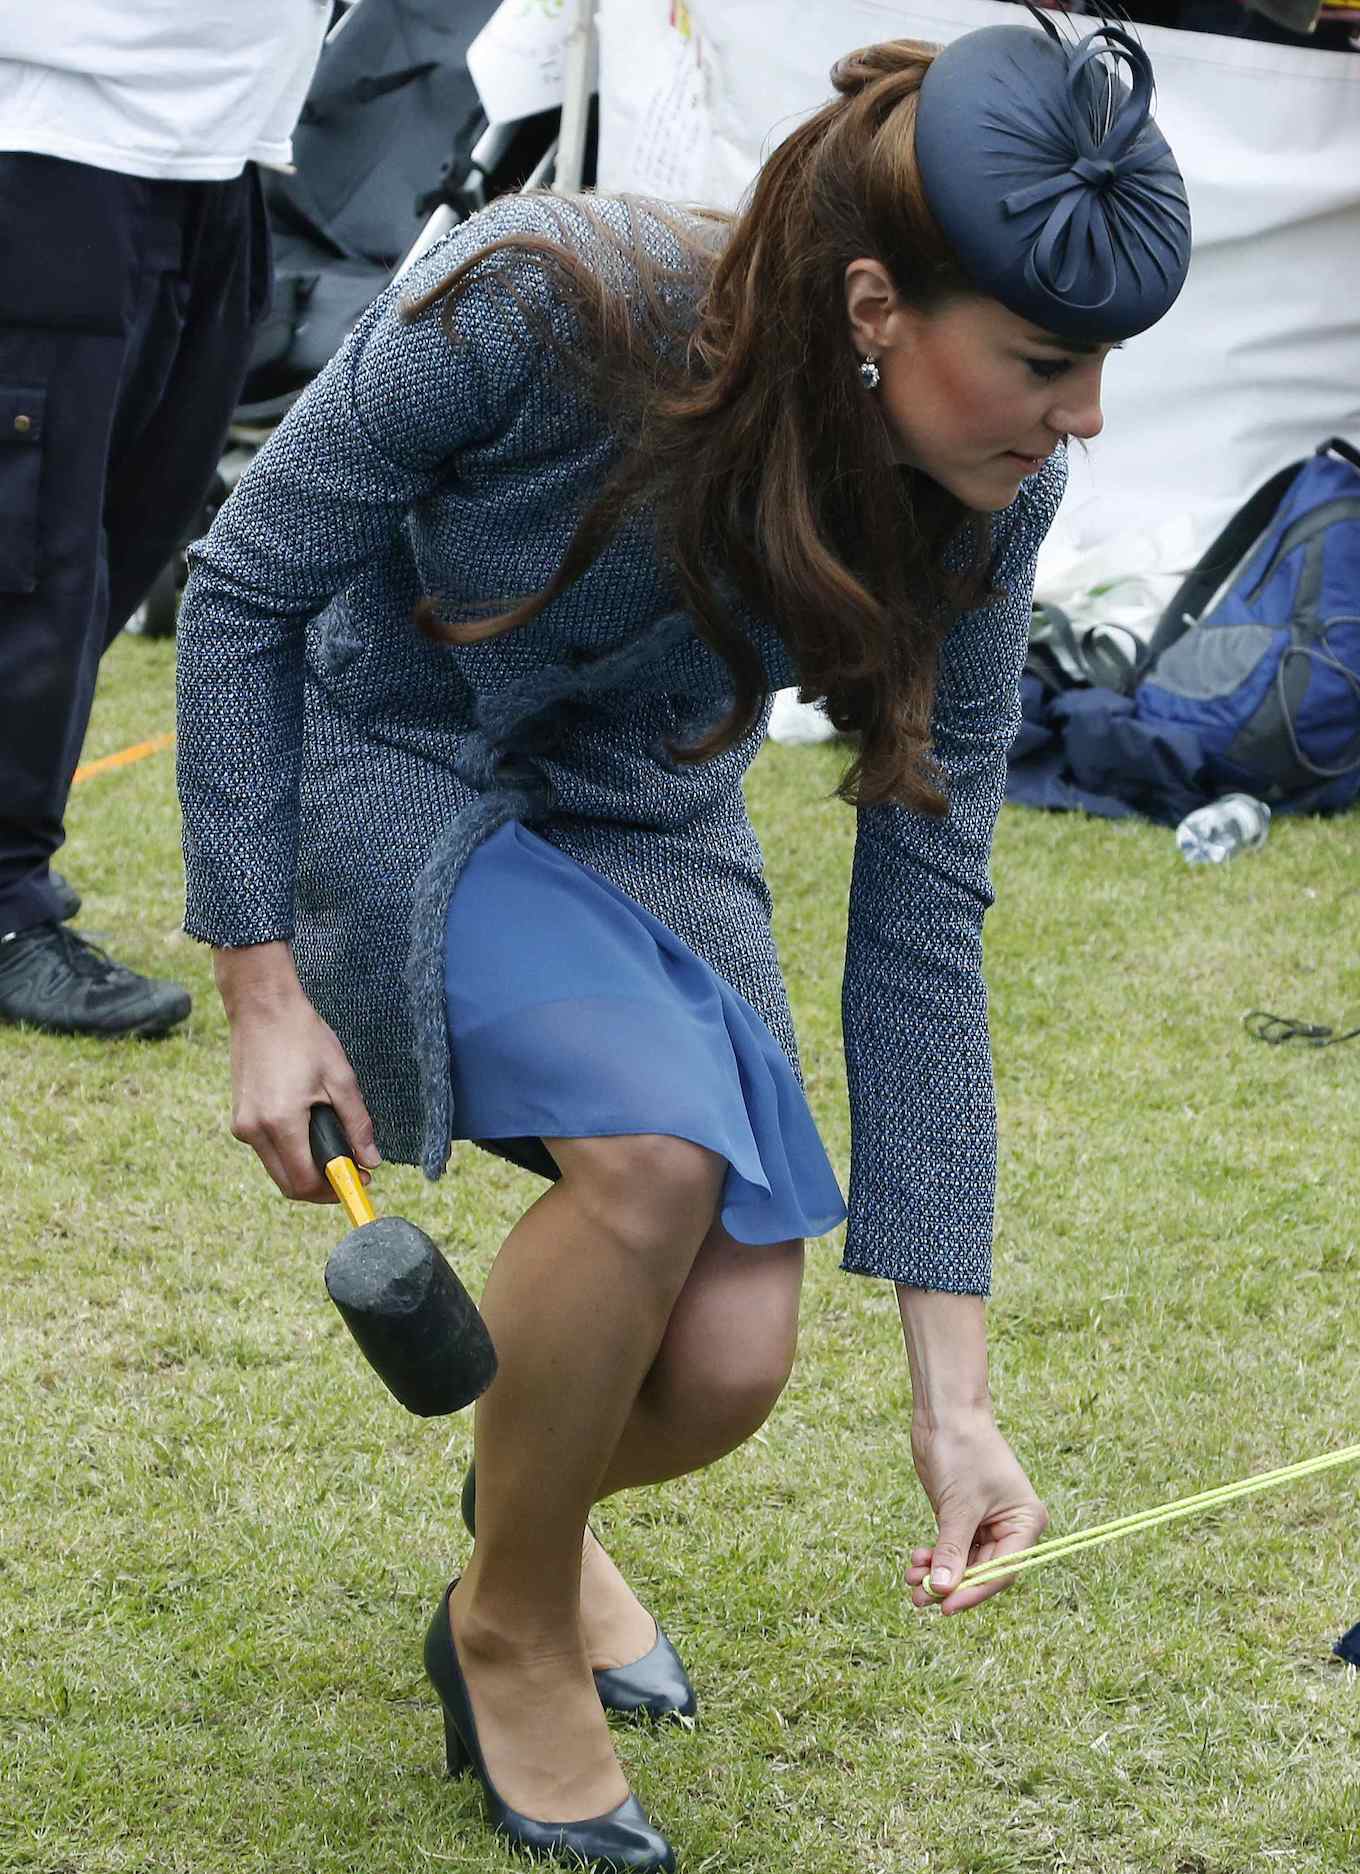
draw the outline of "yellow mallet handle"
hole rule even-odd
[[[376,1214],[351,1155],[349,1142],[333,1108],[319,1104],[312,1107],[309,1118],[309,1142],[314,1163],[321,1170],[343,1207],[353,1227],[374,1221]]]
[[[375,1221],[376,1214],[353,1160],[347,1157],[337,1157],[324,1164],[324,1175],[345,1210],[351,1225],[356,1227],[363,1223]]]

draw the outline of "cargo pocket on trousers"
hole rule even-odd
[[[0,383],[0,593],[32,593],[37,585],[37,538],[46,388]]]

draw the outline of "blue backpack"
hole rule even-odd
[[[1360,452],[1336,437],[1321,445],[1314,455],[1277,473],[1236,513],[1173,597],[1148,643],[1133,701],[1137,718],[1152,728],[1173,728],[1197,735],[1205,757],[1204,779],[1215,794],[1243,790],[1284,811],[1332,811],[1349,806],[1360,794]]]

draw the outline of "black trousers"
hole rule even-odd
[[[61,843],[67,796],[86,730],[100,658],[192,526],[215,472],[250,355],[253,327],[268,305],[271,273],[267,224],[254,167],[234,181],[190,183],[148,180],[35,154],[0,152],[0,933],[29,927],[59,914],[49,881],[49,862]]]

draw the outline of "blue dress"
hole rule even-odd
[[[745,1243],[773,1243],[829,1232],[846,1217],[841,1193],[794,1070],[757,1011],[674,933],[604,877],[512,820],[483,841],[467,860],[450,901],[444,958],[457,1137],[499,1144],[503,1156],[547,1172],[542,1138],[661,1134],[691,1140],[727,1160],[719,1214],[727,1233]]]

